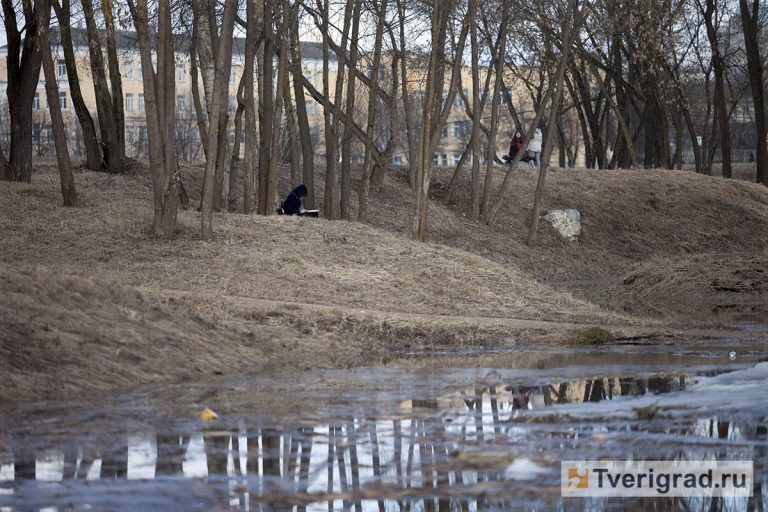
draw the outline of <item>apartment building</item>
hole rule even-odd
[[[128,31],[118,31],[117,38],[124,101],[126,151],[129,156],[142,157],[146,155],[147,141],[142,71],[136,34]],[[188,52],[189,40],[187,36],[176,36],[176,134],[177,152],[182,160],[193,161],[202,159],[203,155],[192,93],[192,79]],[[457,94],[433,158],[435,165],[456,165],[470,140],[471,126],[463,101],[464,96],[471,101],[471,77],[469,68],[462,70],[462,94]],[[59,31],[54,27],[51,34],[56,72],[59,88],[59,103],[63,112],[72,154],[77,157],[83,152],[80,127],[73,109],[63,52],[59,44]],[[33,151],[39,156],[54,151],[48,103],[41,70],[40,80],[34,102]],[[86,104],[97,124],[95,96],[89,56],[87,33],[84,28],[72,27],[72,33],[81,90]],[[237,107],[237,91],[244,68],[245,39],[236,37],[233,47],[233,59],[229,82],[229,140],[234,144],[235,132],[234,120]],[[398,135],[398,142],[391,156],[391,164],[406,165],[408,160],[404,115],[400,115],[399,127],[390,127],[386,116],[378,116],[376,143],[383,148],[393,128]],[[303,72],[308,81],[320,92],[323,88],[322,72],[323,67],[321,42],[301,42]],[[307,91],[305,95],[312,143],[316,157],[321,160],[325,153],[323,107]],[[6,46],[0,48],[0,144],[7,147],[10,132],[5,91],[7,84]],[[409,66],[409,86],[414,106],[409,114],[417,128],[420,121],[422,79],[418,64]],[[504,104],[504,97],[499,97],[501,117],[495,151],[497,155],[505,153],[514,130],[514,124]],[[528,122],[534,117],[534,113],[523,87],[511,75],[507,80],[521,120]],[[363,122],[367,111],[367,89],[358,82],[357,109],[355,116]],[[331,60],[329,80],[332,91],[335,86],[337,61]],[[357,141],[353,147],[353,160],[362,160],[363,146]],[[392,78],[385,75],[388,66],[384,65],[380,79],[384,83]],[[486,106],[484,123],[489,126],[490,108]],[[198,81],[202,92],[202,80]],[[240,142],[245,143],[243,133]]]

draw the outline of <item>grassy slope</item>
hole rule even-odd
[[[430,220],[432,244],[417,244],[406,239],[413,204],[402,172],[392,171],[380,193],[372,195],[371,227],[355,223],[223,214],[216,216],[216,241],[199,242],[197,212],[180,212],[178,241],[157,243],[145,235],[151,216],[151,186],[145,169],[130,177],[78,172],[76,178],[84,205],[73,210],[60,207],[57,173],[51,166],[42,166],[31,185],[0,182],[0,281],[3,294],[0,313],[0,372],[7,376],[0,398],[37,397],[168,379],[192,379],[235,371],[325,366],[338,367],[387,359],[395,350],[444,344],[491,343],[530,339],[541,332],[455,325],[356,312],[356,308],[413,313],[522,318],[621,324],[627,320],[536,282],[534,278],[611,277],[630,272],[646,258],[655,257],[651,270],[663,272],[668,261],[676,273],[685,277],[687,255],[708,252],[728,262],[753,261],[768,247],[768,194],[763,186],[666,171],[604,172],[577,170],[551,172],[544,207],[576,207],[584,216],[584,232],[579,245],[564,244],[544,225],[536,249],[524,245],[535,175],[529,168],[517,171],[514,190],[493,227],[469,222],[465,197],[447,209],[439,199],[449,171],[438,170]],[[327,312],[292,306],[254,304],[238,296],[332,305],[340,309]],[[634,297],[615,285],[605,291],[603,303],[622,307]],[[199,193],[199,168],[185,179],[193,204]],[[644,301],[652,300],[640,290],[632,291]],[[666,297],[663,286],[653,293]],[[188,292],[174,296],[168,289]]]
[[[0,371],[4,376],[0,400],[70,396],[82,390],[102,390],[159,381],[210,378],[220,373],[347,366],[388,359],[395,350],[429,347],[438,344],[508,342],[538,336],[523,329],[481,328],[470,325],[442,326],[439,320],[418,320],[358,313],[360,308],[398,312],[536,318],[606,323],[622,320],[583,301],[541,285],[516,270],[464,251],[434,244],[418,244],[398,235],[357,223],[221,214],[216,217],[216,241],[207,243],[198,240],[198,212],[179,212],[179,238],[171,242],[155,242],[145,232],[151,218],[151,190],[147,175],[114,176],[84,172],[76,175],[83,205],[71,210],[60,206],[57,172],[49,165],[34,174],[34,184],[0,182]],[[240,296],[339,306],[338,311],[306,310],[296,306],[252,304]]]

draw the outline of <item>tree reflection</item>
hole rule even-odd
[[[446,408],[455,407],[441,397],[413,399],[401,415],[390,419],[350,417],[280,428],[262,425],[245,425],[229,428],[214,424],[198,435],[150,425],[143,436],[116,435],[107,444],[84,437],[69,439],[53,449],[59,463],[57,473],[50,468],[44,478],[66,483],[97,476],[103,485],[126,478],[158,478],[158,487],[152,488],[162,496],[181,481],[207,474],[206,487],[220,497],[219,507],[241,510],[307,510],[309,505],[321,503],[329,510],[390,510],[461,511],[516,508],[522,499],[528,509],[584,509],[584,503],[559,499],[559,477],[551,475],[541,481],[519,482],[505,474],[505,468],[520,455],[536,460],[540,454],[563,452],[564,456],[588,454],[599,448],[593,433],[614,433],[628,439],[623,456],[642,459],[648,455],[648,443],[633,442],[641,431],[649,440],[654,435],[686,436],[692,441],[667,454],[670,459],[710,457],[726,460],[735,452],[729,438],[754,447],[755,472],[754,495],[740,510],[763,510],[768,429],[764,421],[724,418],[693,419],[685,423],[622,421],[559,425],[533,424],[525,420],[529,408],[555,407],[560,404],[592,403],[651,393],[668,393],[686,388],[687,379],[677,376],[644,379],[610,376],[578,381],[555,382],[531,387],[502,383],[473,387],[449,414]],[[6,466],[12,462],[12,479],[16,484],[43,478],[44,448],[50,460],[50,446],[38,446],[32,439],[7,442]],[[694,500],[666,499],[627,501],[627,508],[642,510],[735,510],[720,499]],[[151,461],[148,468],[136,463],[138,446],[150,447],[143,460]],[[10,499],[23,500],[27,495],[19,492],[10,498],[0,495],[0,509]],[[11,510],[23,509],[22,504],[11,500]],[[101,472],[91,471],[99,458]],[[85,503],[89,491],[80,489]],[[708,438],[716,443],[702,443],[697,440]],[[655,451],[652,456],[658,460],[663,452]]]

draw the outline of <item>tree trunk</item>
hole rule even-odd
[[[41,55],[39,39],[39,28],[48,18],[45,10],[50,8],[46,0],[34,0],[34,8],[28,0],[23,1],[25,17],[24,37],[23,42],[16,21],[15,3],[11,0],[2,0],[3,14],[8,45],[7,62],[7,92],[11,134],[9,158],[2,173],[5,179],[11,181],[31,182],[32,168],[32,104],[37,87],[41,64]]]
[[[488,153],[486,161],[486,172],[483,190],[481,209],[481,215],[485,216],[488,213],[493,184],[493,179],[496,151],[496,139],[498,127],[498,116],[500,104],[499,97],[499,93],[501,89],[501,81],[505,66],[506,48],[506,38],[508,19],[505,15],[502,15],[499,31],[499,44],[497,45],[495,75],[495,79],[491,99],[491,124],[488,145]],[[508,12],[509,0],[504,0],[501,12],[503,14]]]
[[[703,13],[708,39],[711,47],[712,57],[712,65],[715,77],[714,101],[720,133],[722,160],[722,175],[726,178],[731,178],[731,141],[728,110],[725,89],[725,64],[719,48],[718,32],[715,23],[716,0],[707,0]]]
[[[245,58],[243,75],[244,83],[244,93],[245,145],[244,159],[241,166],[243,178],[243,213],[251,213],[255,199],[255,188],[256,166],[258,162],[258,158],[256,150],[258,142],[258,136],[256,128],[256,111],[254,91],[254,61],[257,50],[257,34],[258,26],[259,0],[247,0]]]
[[[49,19],[40,25],[39,33],[43,67],[45,78],[45,85],[51,118],[51,124],[53,132],[61,185],[64,206],[70,207],[77,205],[77,196],[67,144],[67,140],[59,100],[59,91],[51,49],[49,33]]]
[[[221,31],[216,59],[215,73],[209,118],[210,122],[209,131],[209,154],[206,161],[201,208],[201,239],[210,240],[213,236],[214,187],[216,167],[220,151],[224,151],[219,146],[221,124],[214,121],[222,119],[227,107],[229,77],[231,65],[232,46],[233,42],[232,37],[235,12],[237,5],[237,0],[225,0]]]
[[[117,46],[113,15],[113,9],[112,0],[101,0],[105,23],[105,30],[110,84],[111,86],[111,97],[113,106],[115,129],[117,137],[117,155],[121,162],[125,157],[125,137],[124,104],[121,75],[117,51]]]
[[[152,170],[154,203],[153,235],[158,238],[173,239],[176,235],[176,224],[180,178],[177,166],[173,134],[173,126],[175,118],[175,58],[172,39],[170,0],[160,0],[158,4],[157,27],[157,44],[153,45],[149,35],[149,15],[147,7],[147,0],[127,0],[138,37],[142,68],[150,162]],[[152,55],[156,49],[157,56],[157,73],[153,68]]]
[[[301,143],[303,184],[308,188],[308,194],[304,202],[307,208],[314,208],[315,204],[314,167],[314,157],[306,106],[306,101],[303,83],[303,71],[301,65],[298,25],[299,9],[298,3],[291,12],[289,30],[291,53],[291,66],[293,79],[294,95],[299,136]]]
[[[419,156],[416,172],[415,211],[411,235],[412,239],[426,242],[428,230],[428,214],[429,192],[431,183],[432,157],[443,126],[447,119],[455,97],[462,64],[461,59],[454,59],[448,95],[443,101],[444,76],[446,68],[445,43],[451,6],[440,0],[432,0],[432,20],[431,25],[432,41],[425,90],[425,99],[422,116],[422,127],[419,145]],[[463,53],[469,28],[469,21],[465,18],[455,51],[458,56]]]
[[[746,0],[739,1],[748,71],[754,107],[757,136],[756,159],[757,172],[756,181],[768,186],[768,154],[766,137],[768,133],[766,125],[765,104],[763,76],[763,65],[760,53],[760,47],[758,41],[762,33],[762,29],[759,23],[760,5],[760,0],[753,0],[751,10]]]
[[[473,112],[471,141],[472,155],[471,188],[471,210],[470,217],[473,222],[477,222],[480,218],[481,200],[480,177],[480,160],[481,156],[480,135],[481,107],[480,100],[479,59],[479,49],[477,19],[478,0],[470,0],[469,7],[471,42],[472,105]]]
[[[418,150],[416,136],[416,131],[413,125],[412,117],[412,107],[408,85],[408,54],[406,48],[406,26],[405,0],[396,0],[398,9],[399,38],[401,55],[400,56],[400,78],[402,82],[402,97],[406,130],[406,134],[408,154],[408,162],[410,171],[409,176],[410,189],[416,193],[417,187],[416,181],[417,175],[416,171],[418,164]]]
[[[362,0],[353,0],[351,43],[350,47],[347,78],[347,88],[345,114],[346,117],[342,139],[341,160],[341,218],[347,220],[351,219],[350,205],[351,201],[351,165],[354,116],[356,96],[355,80],[358,56],[358,47],[359,27],[361,14]]]
[[[197,123],[199,138],[203,147],[204,154],[207,160],[208,148],[208,139],[206,115],[206,111],[202,104],[200,97],[198,72],[196,43],[197,39],[197,25],[193,23],[193,34],[191,39],[189,52],[190,56],[191,90]]]
[[[269,198],[270,169],[272,168],[272,160],[277,157],[271,153],[272,144],[274,108],[273,79],[274,72],[273,60],[275,35],[272,22],[275,10],[274,4],[276,0],[264,0],[264,17],[263,32],[264,36],[263,55],[261,59],[260,80],[259,90],[260,120],[259,128],[260,134],[259,159],[259,181],[258,214],[269,215],[268,206],[271,202]]]
[[[384,25],[386,17],[387,0],[382,0],[378,14],[374,44],[374,51],[373,60],[371,68],[371,86],[369,91],[367,125],[364,163],[358,195],[359,200],[358,221],[364,223],[367,219],[368,199],[372,162],[371,152],[374,143],[373,139],[376,111],[377,91],[379,80],[378,80]]]
[[[82,0],[83,11],[86,22],[88,36],[90,60],[99,125],[102,139],[102,145],[104,161],[108,172],[115,173],[121,172],[121,159],[119,149],[119,142],[118,128],[115,122],[116,114],[107,82],[102,53],[102,45],[96,24],[91,0]]]
[[[64,55],[67,77],[73,106],[82,130],[82,134],[86,152],[86,167],[93,171],[102,171],[102,155],[96,134],[95,125],[90,112],[87,107],[83,98],[78,75],[76,58],[72,39],[70,22],[71,18],[71,5],[70,0],[62,0],[61,6],[57,0],[53,0],[52,4],[59,22],[59,28],[60,40]]]
[[[287,86],[288,54],[288,40],[286,36],[281,36],[279,43],[279,53],[276,85],[272,123],[271,158],[269,172],[269,180],[267,186],[267,200],[266,209],[268,214],[273,214],[275,211],[276,185],[278,166],[280,159],[279,144],[281,137],[281,121],[283,106],[283,100]],[[279,6],[280,12],[275,16],[277,25],[277,34],[285,34],[287,11],[288,13],[287,0],[282,0]]]
[[[291,184],[301,183],[301,169],[300,162],[301,152],[300,148],[294,103],[292,97],[290,84],[286,83],[284,98],[285,106],[286,125],[288,137],[288,150],[290,157],[290,174]],[[286,80],[290,79],[286,76]],[[289,15],[286,12],[286,17]]]
[[[562,53],[559,60],[555,79],[548,125],[550,130],[545,139],[540,164],[539,173],[531,216],[531,223],[527,242],[527,246],[533,246],[536,242],[541,204],[543,200],[543,195],[547,170],[551,156],[554,134],[550,131],[554,129],[561,100],[566,65],[568,61],[571,44],[571,36],[573,32],[575,4],[576,0],[569,0],[562,31]]]

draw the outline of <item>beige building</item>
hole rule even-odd
[[[124,99],[126,153],[138,158],[145,155],[147,141],[142,71],[135,32],[119,31],[117,39]],[[202,159],[202,149],[192,95],[192,84],[186,39],[180,36],[177,40],[176,99],[177,120],[176,125],[177,152],[183,160],[192,161]],[[469,141],[471,126],[461,95],[457,94],[433,159],[435,164],[446,166],[457,164]],[[59,103],[63,112],[71,150],[74,156],[82,155],[81,130],[74,112],[62,49],[58,46],[59,34],[55,28],[50,37],[54,45],[54,59],[59,88]],[[40,156],[54,150],[42,70],[34,103],[33,151]],[[73,27],[72,33],[78,67],[78,76],[84,100],[98,126],[86,30]],[[232,144],[235,138],[234,121],[237,106],[236,93],[243,71],[245,39],[236,38],[233,50],[233,61],[230,75],[228,109],[230,116],[229,139]],[[393,128],[398,135],[398,143],[392,154],[392,164],[403,165],[408,163],[404,116],[400,115],[400,126],[390,127],[387,115],[378,116],[375,141],[382,150]],[[318,91],[322,91],[322,44],[302,41],[301,52],[304,75]],[[321,159],[324,154],[324,123],[322,106],[307,92],[305,96],[314,153]],[[7,84],[7,46],[0,49],[0,144],[7,147],[10,132],[5,91]],[[507,151],[515,127],[502,97],[498,97],[501,115],[495,154],[500,156]],[[507,81],[522,123],[530,123],[534,116],[529,97],[521,84],[510,76]],[[421,75],[417,67],[410,67],[409,88],[413,104],[410,114],[415,126],[420,123]],[[356,119],[363,126],[367,113],[367,89],[358,82]],[[471,101],[471,76],[469,68],[465,67],[462,73],[462,94]],[[358,141],[353,148],[353,160],[362,159],[362,146]],[[330,85],[334,88],[337,64],[334,60],[330,66]],[[490,105],[486,105],[484,113],[486,127],[490,124]],[[246,141],[241,133],[241,144]],[[381,69],[389,69],[385,63]],[[383,75],[383,83],[389,78]]]

